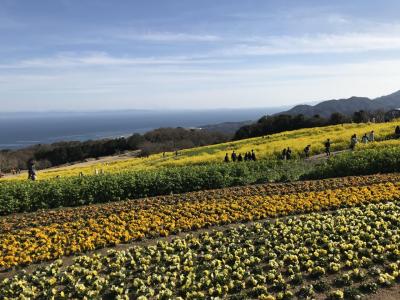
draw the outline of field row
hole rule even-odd
[[[309,192],[268,195],[259,195],[256,191],[243,196],[236,197],[228,193],[217,199],[212,198],[205,191],[200,198],[193,197],[190,201],[165,202],[158,198],[134,202],[124,202],[119,205],[127,204],[130,209],[104,215],[104,210],[95,211],[89,218],[83,216],[75,221],[60,223],[56,222],[48,225],[27,227],[0,234],[0,267],[4,269],[57,258],[120,243],[126,243],[138,239],[169,235],[175,233],[237,222],[244,222],[298,213],[310,212],[349,206],[400,199],[400,183],[385,182],[356,187],[345,187],[337,189]]]
[[[380,142],[370,143],[366,145],[358,144],[357,148],[371,148],[393,146],[398,146],[400,142],[397,140],[385,141],[393,135],[397,122],[387,122],[389,123],[369,124],[352,124],[336,125],[323,127],[309,128],[273,134],[265,137],[260,137],[201,147],[179,151],[178,157],[173,153],[166,153],[165,157],[161,154],[156,154],[146,158],[133,158],[122,161],[95,164],[90,166],[72,166],[46,170],[39,172],[38,179],[47,179],[59,176],[63,177],[76,176],[82,172],[86,175],[93,175],[97,169],[109,173],[118,173],[122,171],[133,170],[140,171],[164,167],[172,167],[194,165],[210,163],[222,162],[226,152],[230,152],[234,150],[238,153],[244,153],[254,149],[259,159],[276,159],[281,153],[282,149],[289,147],[292,149],[294,157],[303,154],[303,150],[306,145],[311,145],[311,154],[323,153],[324,149],[324,143],[328,137],[332,140],[332,151],[348,149],[350,144],[350,138],[354,133],[360,137],[364,134],[373,130],[375,131],[375,139]],[[26,174],[12,179],[26,179]]]
[[[341,209],[332,213],[314,213],[302,216],[292,216],[271,222],[257,223],[250,226],[241,226],[223,231],[204,232],[198,236],[188,235],[183,239],[176,239],[171,242],[159,241],[156,245],[135,247],[125,251],[111,251],[105,256],[98,255],[77,257],[72,265],[64,266],[61,260],[40,269],[31,274],[21,274],[0,283],[1,299],[11,298],[28,299],[84,299],[201,299],[215,297],[233,299],[290,299],[295,296],[302,298],[358,299],[363,295],[376,292],[378,288],[393,285],[400,282],[400,205],[398,201],[386,203],[370,204],[355,208]],[[382,191],[375,188],[369,192],[364,188],[352,190],[356,192],[379,195]],[[335,201],[335,192],[330,192],[329,196]]]
[[[73,222],[83,218],[96,218],[99,216],[107,217],[113,214],[127,213],[133,210],[153,205],[158,202],[161,204],[173,204],[181,202],[190,202],[209,199],[217,201],[220,199],[240,200],[244,197],[281,195],[304,192],[312,192],[323,191],[329,189],[338,189],[346,187],[367,186],[374,184],[390,182],[400,182],[400,173],[363,176],[353,176],[320,180],[306,181],[300,181],[289,183],[275,183],[252,185],[241,187],[236,187],[187,193],[124,201],[113,202],[104,204],[83,206],[75,208],[65,208],[53,210],[43,210],[32,213],[4,216],[0,218],[0,233],[4,233],[30,227],[45,226],[55,223],[60,224]]]

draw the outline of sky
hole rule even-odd
[[[400,90],[400,1],[342,0],[331,1],[239,0],[129,0],[0,0],[0,111],[93,110],[148,109],[193,109],[271,107],[358,96],[377,97]]]

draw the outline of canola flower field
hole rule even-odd
[[[311,144],[311,154],[323,153],[325,140],[330,137],[332,144],[332,151],[348,149],[351,135],[357,134],[360,139],[363,134],[374,130],[376,139],[379,142],[362,145],[359,142],[358,149],[394,146],[400,145],[400,140],[386,140],[394,134],[394,129],[398,123],[397,121],[387,123],[349,124],[311,128],[289,131],[262,137],[247,139],[231,142],[179,151],[178,157],[173,153],[166,153],[165,157],[161,154],[152,155],[147,158],[131,158],[124,160],[106,163],[93,164],[89,166],[73,166],[55,168],[44,170],[39,172],[39,180],[53,178],[59,176],[63,177],[78,176],[81,172],[85,175],[93,175],[96,169],[109,173],[117,173],[125,171],[145,170],[163,167],[172,167],[222,162],[226,152],[229,153],[234,150],[238,153],[244,153],[254,149],[259,159],[267,159],[276,158],[281,152],[283,148],[290,147],[293,151],[294,156],[302,152],[306,145]],[[23,174],[19,176],[0,179],[1,180],[11,180],[26,179],[26,176]]]
[[[21,273],[0,283],[1,299],[213,299],[291,299],[295,297],[301,299],[359,299],[384,287],[392,286],[400,282],[400,234],[399,230],[400,202],[396,200],[384,203],[366,203],[358,207],[340,209],[333,212],[309,214],[284,218],[269,222],[255,223],[250,226],[242,225],[222,231],[203,232],[199,235],[192,234],[170,241],[159,241],[153,245],[133,247],[126,251],[110,251],[105,255],[80,256],[75,258],[72,264],[65,265],[61,259],[32,273]]]

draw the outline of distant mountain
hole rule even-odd
[[[284,114],[295,115],[302,114],[306,116],[313,116],[317,114],[323,117],[330,117],[331,113],[337,112],[346,115],[351,115],[355,112],[360,110],[369,111],[383,110],[386,111],[397,108],[400,108],[400,90],[392,94],[373,99],[362,97],[351,97],[347,99],[331,100],[321,102],[315,105],[298,105],[287,111],[277,113],[280,114]]]

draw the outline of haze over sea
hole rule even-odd
[[[229,109],[207,110],[136,110],[97,112],[34,112],[0,113],[0,149],[15,149],[37,144],[44,144],[62,141],[80,141],[130,135],[134,133],[142,133],[159,127],[194,127],[225,122],[233,122],[255,120],[266,114],[277,112],[282,109],[274,108],[253,108],[251,109]]]

